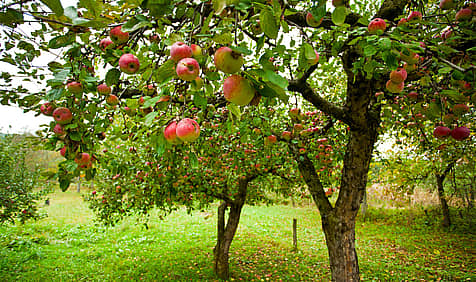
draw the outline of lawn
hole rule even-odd
[[[20,226],[0,226],[0,281],[127,281],[132,280],[157,281],[216,281],[212,267],[212,250],[215,238],[215,212],[213,208],[207,210],[214,215],[208,218],[206,213],[198,212],[188,215],[185,210],[179,210],[160,221],[158,211],[152,212],[146,228],[140,218],[129,218],[111,229],[95,224],[93,215],[77,192],[55,192],[50,197],[51,205],[44,208],[50,217]],[[439,226],[439,217],[435,211],[399,209],[374,209],[370,208],[365,219],[359,218],[356,229],[357,245],[362,279],[366,281],[469,281],[476,280],[476,247],[474,221],[464,217],[455,216],[456,228],[444,229]],[[230,262],[233,281],[325,281],[330,279],[327,251],[317,211],[312,206],[295,208],[282,205],[278,206],[246,206],[231,251]],[[293,252],[292,239],[292,218],[298,218],[298,250]]]

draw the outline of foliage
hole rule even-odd
[[[117,2],[80,1],[77,7],[61,7],[58,1],[44,1],[52,13],[41,12],[45,7],[34,2],[2,6],[2,22],[7,28],[2,37],[6,39],[4,62],[20,67],[20,73],[35,81],[43,80],[31,61],[41,54],[30,41],[38,45],[40,50],[63,50],[63,59],[49,63],[47,72],[52,75],[40,92],[22,95],[27,91],[10,87],[0,92],[2,103],[16,103],[28,110],[41,111],[40,100],[71,109],[72,118],[50,123],[45,131],[51,151],[66,148],[65,160],[60,163],[56,176],[65,191],[72,179],[84,171],[88,179],[95,176],[98,164],[113,174],[126,175],[124,182],[107,181],[105,189],[111,197],[93,195],[93,207],[107,211],[101,218],[109,220],[109,215],[134,207],[144,213],[154,205],[167,208],[173,203],[191,205],[192,200],[200,201],[211,196],[227,201],[239,198],[243,193],[236,194],[232,184],[244,179],[247,183],[262,175],[257,169],[249,170],[252,159],[240,168],[239,159],[248,143],[257,146],[257,160],[270,156],[268,168],[272,173],[281,161],[275,153],[266,154],[265,141],[246,128],[251,124],[266,136],[287,129],[293,136],[280,140],[293,157],[323,218],[331,263],[334,280],[360,280],[353,240],[356,215],[364,194],[368,171],[374,145],[381,131],[391,130],[407,136],[420,136],[429,141],[427,130],[440,122],[448,112],[461,113],[460,120],[450,122],[452,126],[473,126],[474,104],[464,105],[465,111],[455,110],[456,105],[475,98],[472,90],[475,81],[473,4],[459,2],[454,9],[441,10],[431,1],[386,0],[376,4],[344,2],[330,9],[324,1],[171,1],[121,1]],[[238,105],[225,101],[223,83],[227,75],[214,65],[212,55],[222,46],[232,46],[233,56],[246,58],[239,74],[255,94],[249,105]],[[171,45],[180,41],[201,46],[204,52],[193,55],[201,68],[200,78],[191,82],[182,80],[177,63],[169,57]],[[197,143],[171,146],[164,138],[163,129],[172,121],[193,117],[204,129]],[[309,102],[317,119],[304,122],[316,131],[304,131],[299,126],[300,116],[291,116],[291,123],[282,124],[289,105]],[[128,146],[142,158],[152,157],[148,165],[125,152],[99,153],[103,144],[118,137],[140,144]],[[218,124],[224,140],[219,152],[202,147],[210,137],[216,140],[209,124]],[[119,26],[129,34],[125,40],[109,35],[114,42],[106,47],[104,41],[111,28]],[[24,36],[15,27],[31,19],[41,27]],[[368,24],[372,18],[383,18],[388,29],[369,33]],[[324,186],[342,189],[334,206],[328,199]],[[134,58],[128,66],[139,68],[137,74],[118,65],[122,58]],[[111,96],[104,96],[96,90],[101,82],[113,87]],[[409,74],[396,83],[391,72],[405,68]],[[319,25],[311,27],[305,20],[308,12],[316,19],[323,19]],[[223,190],[216,192],[207,177],[207,169],[213,173],[213,181]],[[280,115],[269,120],[263,109],[271,108]],[[459,8],[467,8],[468,16],[454,20]],[[409,130],[407,120],[412,119],[421,132]],[[422,147],[422,151],[442,151],[433,144]],[[411,91],[419,92],[417,99],[401,98]],[[83,164],[77,159],[85,154],[91,157],[90,163]],[[222,177],[224,165],[237,171]],[[292,169],[295,163],[286,161],[281,169]],[[4,72],[5,85],[10,86],[10,73]],[[227,164],[222,164],[227,153],[233,155]],[[194,168],[202,158],[204,169]],[[157,177],[146,181],[148,173]],[[472,137],[468,136],[463,142],[471,143]],[[336,246],[351,246],[349,251]],[[222,112],[223,116],[215,117],[214,112]],[[118,96],[121,104],[115,105]],[[296,93],[294,102],[291,93]]]
[[[33,167],[26,162],[31,153],[30,149],[32,143],[27,136],[5,135],[0,137],[0,223],[10,222],[14,224],[17,220],[23,223],[30,219],[37,219],[41,216],[38,210],[38,202],[45,196],[45,191],[38,191],[37,186],[40,174],[39,168]]]

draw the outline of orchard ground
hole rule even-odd
[[[43,208],[49,217],[22,225],[0,227],[0,281],[7,281],[136,281],[140,280],[201,281],[217,281],[213,269],[213,248],[216,238],[216,207],[212,206],[208,211],[194,212],[189,216],[185,210],[180,210],[160,220],[158,211],[151,212],[147,229],[134,218],[130,218],[111,228],[95,225],[94,216],[72,185],[67,193],[57,192],[50,195],[50,205]],[[364,218],[359,215],[356,231],[356,239],[363,281],[472,281],[476,280],[476,246],[474,222],[475,214],[453,212],[455,223],[453,229],[443,229],[440,224],[441,216],[437,213],[438,208],[373,208],[371,204]],[[326,247],[318,213],[313,205],[294,207],[290,205],[271,206],[245,206],[239,228],[230,253],[231,281],[329,281],[330,277]],[[298,219],[298,250],[294,252],[292,242],[292,218]],[[91,193],[83,189],[82,193]]]

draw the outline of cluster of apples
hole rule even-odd
[[[185,118],[178,122],[172,121],[164,130],[164,136],[167,141],[171,144],[175,145],[180,144],[183,142],[193,142],[197,140],[200,134],[200,127],[196,121],[189,118]]]
[[[451,129],[445,126],[438,126],[434,129],[433,133],[434,137],[439,138],[445,138],[449,136],[458,141],[464,140],[470,136],[470,131],[467,127],[463,126],[457,127],[451,130]]]
[[[121,26],[117,26],[110,30],[109,35],[110,39],[108,38],[102,39],[99,44],[100,48],[104,50],[113,46],[119,46],[128,42],[129,38],[129,33],[122,31]],[[119,62],[119,67],[122,72],[129,74],[133,74],[137,72],[140,68],[140,63],[138,59],[135,55],[128,53],[121,55]]]
[[[177,62],[176,69],[176,73],[179,78],[185,81],[191,81],[196,80],[199,76],[200,71],[200,67],[198,62],[195,58],[201,56],[202,51],[200,46],[193,44],[190,46],[182,42],[176,42],[171,46],[170,55],[170,59],[175,62]]]
[[[67,136],[67,131],[65,127],[73,121],[73,115],[70,109],[65,107],[56,107],[52,102],[46,102],[40,106],[41,113],[47,116],[52,116],[56,123],[52,130],[53,132],[58,138],[63,139]],[[93,160],[89,153],[85,153],[83,152],[76,155],[74,160],[80,168],[91,168]],[[67,83],[66,87],[69,92],[73,94],[78,94],[82,93],[83,89],[82,84],[76,81],[72,81]],[[65,146],[60,150],[60,154],[65,158],[66,156],[67,147]]]

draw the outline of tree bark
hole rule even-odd
[[[312,162],[306,155],[299,154],[298,149],[290,145],[297,162],[299,169],[322,218],[322,225],[326,238],[332,277],[332,281],[360,281],[360,276],[357,255],[355,248],[355,224],[357,214],[364,196],[368,177],[368,172],[373,150],[378,134],[378,127],[380,123],[380,108],[372,105],[375,91],[381,88],[382,82],[377,80],[367,80],[361,74],[355,75],[348,71],[347,99],[344,107],[347,120],[343,121],[349,125],[349,137],[344,158],[341,182],[341,187],[335,207],[332,206],[325,195],[323,186]],[[305,84],[298,85],[295,83],[293,90],[307,93],[308,97],[313,95]],[[344,55],[344,61],[351,62],[356,55],[350,51]],[[320,109],[319,100],[314,104]],[[330,114],[336,117],[340,117],[331,111]],[[326,111],[325,106],[321,110]]]
[[[248,185],[252,178],[239,179],[239,191],[234,201],[223,201],[218,208],[217,237],[217,242],[214,248],[214,270],[219,279],[228,280],[230,275],[229,268],[229,250],[233,239],[236,233],[238,226],[242,209],[245,203]],[[225,217],[227,208],[230,209],[228,217],[225,224]]]
[[[436,174],[437,184],[438,197],[440,202],[443,218],[442,225],[445,227],[449,227],[451,224],[450,214],[449,209],[446,198],[444,194],[444,186],[443,186],[445,178],[446,178],[446,174]]]

